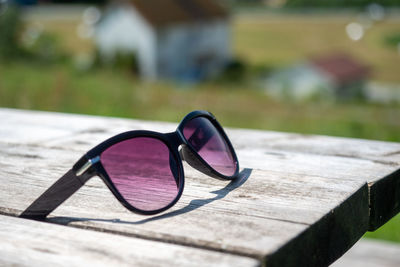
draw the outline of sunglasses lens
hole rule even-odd
[[[109,177],[116,188],[125,200],[131,205],[139,210],[148,211],[153,211],[161,209],[167,206],[174,201],[179,192],[180,181],[178,171],[178,165],[174,157],[165,143],[158,139],[149,137],[137,137],[116,144],[110,147],[101,154],[101,162]]]
[[[234,176],[237,166],[236,162],[226,140],[210,120],[204,117],[197,117],[187,122],[183,129],[184,136],[188,142],[201,157],[216,171],[226,176]]]

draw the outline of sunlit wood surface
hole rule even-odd
[[[159,215],[147,217],[130,213],[116,200],[100,179],[94,178],[50,215],[47,223],[15,218],[36,198],[63,174],[88,150],[108,137],[127,130],[142,129],[164,132],[174,131],[178,124],[91,116],[4,109],[0,109],[0,214],[0,265],[52,265],[57,263],[67,265],[140,265],[161,266],[160,262],[170,265],[211,265],[250,266],[254,265],[283,266],[317,266],[330,264],[345,253],[366,231],[378,228],[400,210],[400,144],[387,142],[239,129],[226,129],[237,152],[241,168],[241,178],[232,182],[213,179],[185,165],[185,187],[182,198],[173,208]]]

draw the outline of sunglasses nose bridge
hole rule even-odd
[[[178,180],[180,176],[179,173],[179,165],[182,170],[182,176],[183,178],[183,173],[182,158],[183,160],[181,153],[180,155],[179,146],[183,144],[184,144],[184,140],[181,134],[177,131],[170,133],[168,133],[165,135],[170,147],[173,151],[170,151],[170,156],[169,160],[170,168],[172,172],[174,175],[176,182],[179,188],[179,184],[180,184]],[[180,159],[179,163],[178,163],[171,154],[175,154],[176,152],[177,159]]]
[[[168,133],[166,134],[167,140],[168,140],[171,147],[173,149],[176,151],[179,151],[179,146],[185,144],[185,143],[184,139],[182,135],[179,131],[174,131],[176,132]]]

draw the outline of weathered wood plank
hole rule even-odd
[[[261,155],[262,153],[271,155],[267,162],[265,157],[257,157],[261,162],[245,162],[251,164],[261,165],[263,161],[268,163],[270,167],[279,169],[280,164],[275,162],[280,157],[282,161],[290,160],[293,164],[287,170],[298,173],[315,169],[316,165],[325,166],[324,171],[331,177],[350,177],[364,180],[368,183],[370,192],[370,216],[369,231],[376,230],[400,211],[400,144],[396,143],[357,139],[278,133],[248,130],[241,130],[242,136],[246,136],[252,140],[264,140],[259,143],[250,143],[235,135],[237,132],[233,131],[232,137],[242,153],[241,146],[245,147],[243,158],[248,158],[247,155],[257,153]],[[310,161],[307,156],[308,163],[302,160],[304,154],[314,157],[315,160]]]
[[[245,257],[210,251],[130,237],[126,237],[56,225],[0,215],[0,266],[7,266],[134,266],[255,266],[259,264],[257,260]]]
[[[367,228],[368,217],[368,181],[371,195],[383,188],[379,183],[393,184],[400,179],[397,175],[391,176],[393,181],[382,178],[393,174],[399,167],[400,144],[352,139],[315,136],[237,129],[229,129],[228,133],[238,153],[241,166],[251,169],[251,177],[240,186],[213,180],[189,168],[185,168],[187,183],[182,200],[170,212],[150,218],[132,214],[123,209],[99,181],[93,180],[57,210],[52,221],[82,227],[206,248],[267,259],[268,265],[299,262],[309,260],[314,264],[327,264],[338,257],[361,236]],[[0,188],[0,212],[17,215],[21,211],[86,151],[99,142],[119,132],[134,129],[148,129],[165,132],[175,130],[177,123],[162,123],[100,117],[0,109],[0,118],[4,124],[0,131],[0,177],[6,181]],[[380,211],[382,203],[394,200],[393,206],[379,215],[377,220],[381,223],[388,219],[390,214],[397,213],[399,199],[396,190],[390,194],[392,199],[371,201],[371,212]],[[295,251],[289,259],[282,259],[288,249]]]
[[[314,160],[303,168],[308,171],[310,167],[315,168],[325,164],[350,161],[348,165],[354,165],[352,160],[356,160],[368,168],[361,176],[359,172],[357,177],[371,183],[384,177],[378,175],[385,171],[387,176],[400,168],[400,143],[395,143],[356,139],[292,134],[253,130],[229,129],[229,134],[239,154],[244,155],[239,159],[247,164],[253,164],[252,168],[269,169],[269,161],[279,161],[289,164],[295,160],[293,166],[303,166],[306,162],[300,162],[304,154],[320,160]],[[107,138],[120,132],[133,129],[148,129],[165,132],[176,129],[177,123],[168,123],[152,122],[79,115],[0,109],[0,119],[4,122],[0,136],[1,141],[10,143],[29,144],[51,147],[62,147],[83,152]],[[328,171],[328,175],[337,173],[337,169],[327,168],[318,168]],[[25,116],[29,116],[29,121],[23,122]],[[292,168],[287,168],[289,172]]]
[[[330,266],[333,267],[345,267],[349,266],[356,267],[396,267],[400,266],[400,247],[398,244],[382,241],[367,239],[361,239],[345,254],[339,259]]]
[[[328,178],[335,179],[354,179],[367,182],[369,186],[370,196],[370,222],[369,230],[375,230],[385,223],[400,211],[400,161],[398,165],[378,162],[367,159],[339,157],[335,156],[324,156],[283,151],[275,152],[265,152],[259,148],[259,150],[247,151],[239,150],[238,154],[242,164],[252,168],[259,168],[263,165],[271,171],[279,171],[283,169],[289,173],[308,175],[317,175]]]
[[[176,206],[164,214],[150,218],[130,213],[119,204],[99,179],[93,179],[59,208],[54,213],[51,221],[74,226],[162,241],[228,252],[233,254],[246,255],[267,260],[269,265],[282,264],[283,258],[273,255],[283,255],[287,243],[298,248],[289,253],[291,264],[302,260],[312,265],[327,264],[338,257],[366,231],[368,219],[368,204],[366,184],[356,180],[333,179],[312,175],[301,175],[279,172],[251,169],[250,179],[244,176],[242,180],[230,183],[212,179],[186,166],[186,186],[183,197]],[[57,179],[75,160],[76,152],[58,148],[50,148],[31,145],[23,145],[5,144],[0,142],[0,176],[3,181],[0,185],[0,212],[17,215],[32,201]],[[337,239],[344,242],[339,246]],[[352,222],[341,220],[345,217]],[[309,250],[303,250],[306,246]]]
[[[45,146],[61,144],[79,147],[85,150],[89,147],[110,136],[124,131],[136,129],[148,129],[165,132],[175,130],[177,123],[172,123],[100,117],[96,116],[56,113],[8,109],[1,108],[0,113],[0,119],[3,123],[0,138],[3,142],[17,142],[21,144],[32,144],[46,141]],[[333,156],[349,158],[369,159],[378,162],[398,165],[400,160],[400,143],[387,142],[350,138],[309,135],[267,131],[240,129],[229,129],[229,135],[234,142],[237,150],[243,149],[248,150],[261,149],[267,151],[282,151],[309,154]],[[78,135],[85,137],[92,137],[79,140],[73,139]],[[31,131],[30,136],[25,133]],[[30,119],[26,120],[27,115]]]
[[[267,131],[240,129],[235,129],[230,136],[235,140],[237,146],[249,149],[259,149],[292,152],[328,156],[334,156],[348,158],[368,159],[377,162],[391,164],[398,164],[400,160],[400,143],[351,138],[314,135],[309,135],[289,133]],[[247,140],[259,140],[259,143],[252,142],[248,144]]]
[[[229,134],[237,151],[241,164],[248,168],[261,169],[271,171],[284,171],[302,175],[316,175],[336,179],[356,179],[367,182],[370,188],[370,230],[375,230],[400,211],[400,173],[395,171],[400,170],[400,143],[395,143],[357,139],[307,135],[240,129],[229,129]],[[4,109],[0,109],[0,118],[4,123],[0,136],[0,140],[4,142],[66,148],[83,153],[101,141],[119,132],[134,129],[150,129],[163,132],[172,131],[176,128],[177,123],[164,123],[77,115]],[[28,122],[24,116],[30,116]]]
[[[336,203],[332,203],[332,199],[344,201],[354,190],[365,185],[356,180],[332,179],[315,175],[301,175],[282,172],[253,169],[244,171],[244,175],[251,175],[251,180],[244,176],[243,180],[232,183],[216,180],[198,172],[185,164],[186,187],[184,193],[191,199],[212,197],[229,193],[224,197],[235,203],[224,203],[224,210],[230,210],[235,211],[237,202],[244,206],[245,210],[265,215],[266,211],[269,218],[311,224],[321,216],[321,212],[326,212],[335,207]],[[16,146],[0,143],[0,151],[2,151],[0,166],[3,173],[4,191],[10,185],[25,190],[33,186],[38,189],[36,195],[19,196],[18,204],[25,198],[27,203],[32,201],[66,171],[76,158],[76,153],[57,148],[43,148],[35,146]],[[283,213],[278,210],[266,210],[265,207],[272,204],[281,206],[287,212]],[[244,193],[234,189],[243,182],[248,188]],[[100,183],[96,183],[98,188],[104,186]],[[254,201],[260,201],[259,205],[255,205]],[[19,166],[15,166],[15,162],[19,162]],[[16,206],[21,209],[24,207]]]

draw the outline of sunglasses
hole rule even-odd
[[[102,179],[121,204],[131,211],[139,214],[150,215],[162,212],[173,206],[179,199],[182,194],[184,186],[184,172],[182,163],[183,159],[192,167],[209,176],[224,180],[233,180],[238,176],[239,170],[238,160],[232,145],[223,129],[211,113],[204,111],[193,111],[184,117],[175,132],[165,134],[151,131],[138,130],[125,132],[112,137],[93,148],[77,161],[71,169],[48,189],[19,216],[39,220],[43,219],[73,194],[92,177],[97,175]]]

